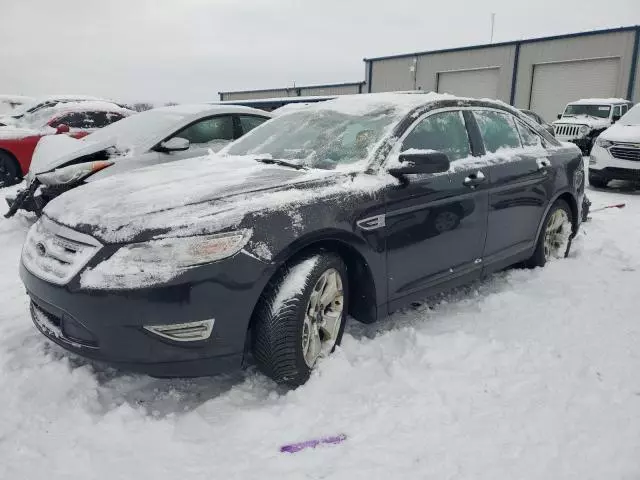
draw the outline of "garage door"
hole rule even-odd
[[[615,96],[619,72],[619,58],[610,58],[608,59],[586,60],[534,65],[530,109],[542,116],[548,122],[556,119],[557,114],[561,112],[567,103],[584,98],[609,98]]]
[[[437,91],[443,93],[448,93],[461,96],[480,98],[496,98],[498,89],[499,68],[492,68],[443,72],[439,72],[437,76]]]

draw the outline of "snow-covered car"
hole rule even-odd
[[[134,113],[115,104],[101,101],[84,101],[59,103],[38,109],[16,120],[14,125],[0,127],[0,187],[10,185],[20,181],[30,168],[35,149],[41,139],[63,133],[59,138],[68,139],[72,137],[81,138],[103,127]]]
[[[592,150],[589,162],[589,182],[593,187],[605,188],[610,180],[626,180],[640,183],[640,103],[632,108],[614,125],[607,129],[598,137]]]
[[[548,124],[542,117],[533,111],[529,110],[522,109],[521,111],[527,115],[546,130],[549,134],[555,136],[555,131],[552,125]]]
[[[22,123],[33,123],[31,115],[36,113],[43,109],[50,108],[63,103],[76,103],[85,101],[115,103],[115,102],[97,97],[85,95],[51,95],[26,101],[21,105],[15,108],[9,114],[0,116],[0,126],[20,125]]]
[[[579,146],[584,155],[589,155],[596,139],[601,133],[622,117],[634,104],[624,99],[608,98],[610,99],[589,98],[591,99],[582,99],[568,104],[563,113],[558,114],[558,120],[552,122],[556,138],[561,141],[566,141],[574,143]]]
[[[6,201],[11,206],[5,217],[13,215],[20,208],[39,213],[51,199],[75,187],[113,175],[140,168],[203,155],[210,150],[215,152],[272,117],[269,113],[249,107],[206,105],[181,105],[158,108],[139,113],[100,130],[79,140],[67,137],[44,138],[38,143],[27,179],[27,186],[15,196],[7,196]]]
[[[29,231],[23,249],[20,274],[31,301],[31,314],[36,327],[52,341],[80,355],[157,376],[204,376],[235,369],[253,360],[266,375],[281,383],[296,386],[306,382],[318,359],[331,353],[341,340],[347,315],[368,323],[422,298],[520,262],[536,267],[566,255],[580,224],[580,207],[584,190],[583,159],[577,146],[558,142],[521,112],[500,102],[457,98],[450,95],[385,93],[344,96],[277,117],[255,129],[214,156],[199,157],[108,178],[71,191],[53,200]]]
[[[29,103],[33,103],[35,99],[31,97],[16,95],[12,95],[0,94],[0,115],[9,115],[17,109],[20,109],[24,104]]]

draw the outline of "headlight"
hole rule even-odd
[[[596,140],[596,145],[603,148],[608,148],[612,146],[613,144],[613,142],[598,137]]]
[[[579,132],[582,135],[586,135],[589,131],[589,127],[585,125],[580,127]]]
[[[187,237],[161,239],[127,245],[117,250],[115,254],[92,269],[85,271],[80,278],[82,287],[104,289],[131,288],[141,288],[169,281],[190,268],[200,265],[217,261],[235,255],[245,246],[251,236],[252,230],[242,230],[226,233]]]
[[[70,184],[81,180],[115,163],[111,161],[95,161],[72,165],[54,170],[52,171],[36,175],[36,177],[42,184],[50,186]]]

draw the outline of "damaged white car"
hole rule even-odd
[[[272,117],[269,113],[248,107],[225,105],[180,105],[153,109],[127,118],[106,127],[79,140],[66,136],[54,136],[43,138],[37,145],[26,180],[27,186],[15,196],[6,196],[10,208],[5,217],[10,217],[21,209],[39,214],[49,201],[62,193],[88,182],[140,168],[203,155],[210,151],[215,152]]]

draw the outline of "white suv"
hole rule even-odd
[[[604,188],[610,180],[619,179],[640,182],[640,103],[629,110],[617,123],[606,130],[598,137],[591,153],[589,172],[589,181],[592,186]]]
[[[598,135],[618,120],[632,107],[632,103],[623,99],[601,99],[594,98],[590,99],[582,99],[568,104],[563,113],[558,115],[558,120],[553,123],[556,138],[561,141],[566,141],[574,143],[579,146],[584,155],[589,155],[593,146],[594,142]]]

